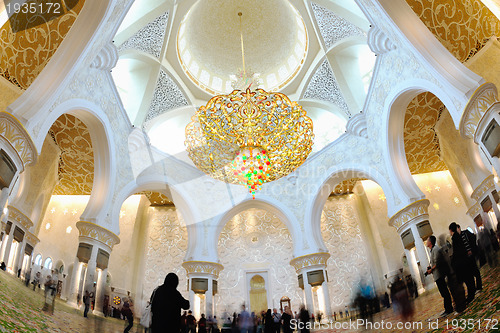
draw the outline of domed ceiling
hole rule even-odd
[[[183,69],[193,82],[209,93],[222,93],[231,91],[231,78],[242,66],[242,58],[240,26],[244,43],[246,72],[252,71],[259,74],[263,88],[267,90],[280,89],[297,73],[304,61],[307,51],[307,35],[304,21],[296,9],[286,0],[246,1],[222,0],[212,0],[196,2],[185,16],[180,25],[177,36],[177,53]],[[241,24],[238,13],[242,13]]]

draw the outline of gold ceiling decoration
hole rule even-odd
[[[52,126],[49,132],[55,142],[61,150],[58,175],[59,181],[54,190],[53,194],[58,195],[90,195],[93,186],[94,170],[94,160],[93,149],[89,131],[86,125],[77,118],[68,114],[64,114],[57,119]]]
[[[404,145],[407,162],[411,173],[415,174],[447,170],[446,166],[440,157],[440,150],[439,141],[435,131],[435,125],[444,109],[444,105],[436,96],[429,92],[418,94],[409,104],[406,111],[404,125]]]
[[[74,0],[70,1],[53,1],[61,6],[51,6],[52,13],[22,13],[22,10],[12,16],[0,29],[0,75],[22,89],[27,89],[36,78],[46,65],[66,36],[81,10],[84,4],[84,0]],[[49,7],[45,6],[40,7],[42,3],[38,0],[30,0],[25,3],[28,9],[31,3],[36,4],[35,9],[43,8],[47,12]],[[14,21],[14,26],[10,25]]]
[[[337,195],[348,194],[353,193],[354,187],[356,186],[357,182],[362,180],[366,180],[366,178],[352,178],[342,182],[337,185],[332,193],[332,195]]]
[[[248,82],[245,88],[235,89],[231,94],[214,96],[206,105],[199,108],[186,128],[186,145],[189,156],[198,168],[214,178],[225,182],[247,186],[250,193],[254,196],[264,183],[276,180],[291,173],[304,162],[312,149],[314,135],[312,121],[297,102],[293,102],[284,94],[275,92],[271,93],[259,88],[253,89],[256,78],[246,72],[242,30],[240,24],[240,31],[242,55],[242,82]],[[241,21],[242,12],[238,13]]]
[[[152,206],[171,206],[175,205],[173,203],[168,197],[161,193],[153,191],[143,191],[137,194],[140,194],[145,195],[150,202],[151,207]]]
[[[440,42],[461,62],[465,62],[480,50],[492,36],[500,36],[500,22],[492,12],[479,0],[406,0],[409,5],[415,13]]]

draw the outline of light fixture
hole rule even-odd
[[[70,227],[69,225],[66,229],[66,233],[69,233],[67,234],[71,233],[72,229],[71,225]]]
[[[207,104],[199,108],[186,128],[186,145],[189,156],[199,169],[216,179],[226,182],[246,186],[254,198],[256,193],[264,183],[276,180],[287,175],[303,164],[312,149],[314,135],[312,121],[297,102],[292,102],[286,95],[276,92],[268,92],[258,88],[258,75],[245,70],[244,49],[240,11],[240,30],[243,70],[240,70],[233,85],[234,91],[226,95],[218,95],[209,100]]]
[[[45,226],[46,230],[49,230],[51,226],[51,225],[49,222],[45,224],[47,225]]]

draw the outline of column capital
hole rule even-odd
[[[5,232],[6,230],[6,224],[7,226],[6,222],[2,221],[0,221],[0,232]]]
[[[473,219],[480,213],[482,209],[481,205],[477,202],[469,208],[467,212],[468,215]]]
[[[17,152],[22,162],[24,167],[34,164],[36,162],[38,154],[34,143],[29,133],[20,121],[8,112],[2,111],[0,114],[0,136],[6,139],[9,143]]]
[[[480,202],[483,198],[485,194],[494,190],[495,186],[494,175],[490,175],[484,179],[481,183],[481,184],[476,187],[471,195],[471,198],[478,202]]]
[[[460,130],[460,134],[464,137],[471,139],[475,139],[475,134],[479,124],[487,112],[494,103],[498,102],[498,94],[496,86],[492,83],[489,82],[479,86],[469,100],[464,110],[459,126]]]
[[[290,261],[290,265],[294,267],[297,273],[298,273],[305,268],[314,267],[326,268],[328,258],[330,257],[330,254],[326,252],[318,252],[320,253],[315,253],[301,256],[294,258]]]
[[[389,219],[389,225],[395,227],[399,233],[405,229],[405,227],[413,222],[417,222],[424,219],[428,219],[428,207],[430,203],[428,199],[423,199],[414,202],[400,210]]]
[[[32,233],[28,231],[25,234],[25,238],[28,244],[32,245],[33,247],[41,241]]]
[[[224,268],[224,266],[218,263],[213,262],[201,261],[187,261],[182,263],[182,265],[185,269],[188,275],[195,274],[207,274],[211,275],[216,279],[218,278],[219,274]]]
[[[24,214],[19,210],[13,206],[12,205],[8,205],[9,217],[10,220],[16,223],[24,228],[24,231],[28,231],[32,226],[33,228],[33,222]]]
[[[80,241],[89,241],[91,242],[96,241],[104,245],[104,248],[110,253],[114,245],[119,244],[120,240],[118,236],[109,230],[94,223],[85,221],[80,221],[75,224],[80,233],[79,238]]]

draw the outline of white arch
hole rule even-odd
[[[82,60],[88,56],[95,43],[102,35],[106,20],[110,15],[114,6],[118,2],[115,0],[87,0],[72,27],[57,50],[39,75],[26,91],[13,103],[7,107],[7,111],[17,117],[28,128],[30,128],[29,123],[37,123],[35,115],[40,114],[49,109],[61,92],[65,88],[76,72]],[[110,35],[115,35],[113,31]]]
[[[210,253],[214,258],[218,258],[218,252],[217,250],[219,237],[224,227],[232,218],[240,213],[252,208],[261,209],[276,215],[280,221],[284,223],[291,235],[293,246],[294,256],[299,256],[300,246],[305,235],[301,235],[299,228],[299,222],[294,214],[290,210],[290,208],[274,198],[263,195],[259,195],[256,199],[247,198],[215,218],[213,224],[215,227],[215,232],[211,235],[211,239],[207,240]]]
[[[47,116],[42,125],[38,137],[35,138],[35,144],[40,154],[46,134],[54,122],[63,114],[70,114],[76,117],[85,123],[89,131],[93,148],[94,156],[94,177],[91,195],[85,211],[81,215],[81,220],[101,224],[97,221],[104,219],[109,209],[113,195],[115,179],[113,175],[115,170],[117,170],[113,130],[110,121],[104,111],[98,106],[93,103],[83,99],[74,99],[63,102],[59,105]]]
[[[386,154],[386,164],[391,174],[391,179],[395,179],[400,184],[403,191],[411,200],[410,202],[424,198],[423,194],[416,184],[411,175],[406,158],[404,146],[404,120],[408,104],[417,95],[424,92],[430,92],[440,99],[451,114],[458,112],[450,96],[444,91],[430,81],[419,79],[411,79],[403,82],[393,88],[387,97],[383,110],[382,133],[384,137],[384,143],[388,148],[388,154]],[[455,122],[455,126],[458,128],[460,122]]]
[[[315,195],[311,196],[310,200],[306,203],[305,223],[309,225],[314,238],[317,244],[324,249],[326,249],[321,233],[321,215],[327,199],[334,189],[340,182],[353,178],[367,178],[374,181],[381,186],[386,197],[388,214],[391,215],[397,212],[396,196],[392,188],[383,175],[379,173],[376,169],[366,165],[351,163],[345,163],[333,166],[324,173],[324,176]]]
[[[119,221],[120,211],[124,201],[130,196],[136,193],[147,190],[160,192],[168,197],[174,204],[176,208],[180,211],[188,231],[188,250],[185,257],[188,257],[190,253],[190,249],[194,249],[196,245],[196,239],[195,224],[199,219],[198,210],[190,204],[185,193],[183,193],[181,189],[173,186],[169,186],[170,182],[166,176],[157,175],[139,176],[136,181],[132,181],[125,185],[117,196],[111,211],[111,221],[112,223],[111,230],[117,234],[119,234]]]

